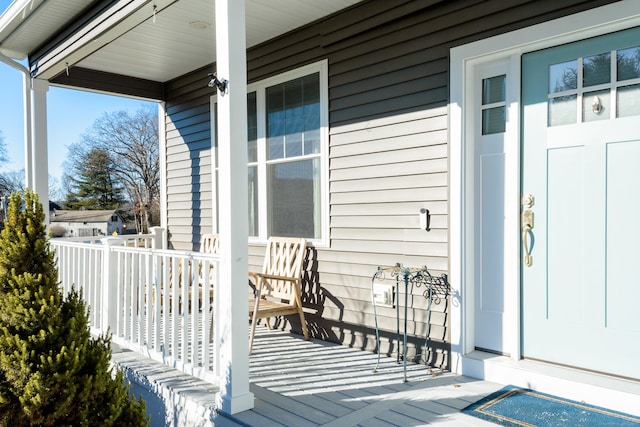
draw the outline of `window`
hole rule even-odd
[[[501,75],[489,78],[482,79],[482,134],[486,135],[505,132],[506,116],[506,75]]]
[[[574,59],[549,66],[548,121],[549,126],[554,126],[640,115],[640,47],[627,48]]]
[[[269,236],[288,236],[303,237],[317,241],[326,238],[327,172],[328,111],[327,102],[327,65],[323,61],[248,86],[247,98],[248,162],[248,223],[250,236],[264,240]],[[215,115],[215,102],[211,108]],[[217,150],[214,146],[214,157]]]

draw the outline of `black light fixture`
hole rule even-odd
[[[221,79],[221,80],[217,78],[216,73],[209,73],[208,76],[210,79],[209,84],[208,82],[208,87],[216,87],[221,96],[223,96],[226,94],[228,87],[228,80],[224,79]]]

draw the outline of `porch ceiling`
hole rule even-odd
[[[89,8],[92,12],[101,9],[105,11],[94,17],[83,16],[87,24],[73,33],[85,32],[83,36],[74,41],[70,31],[87,9],[87,0],[16,0],[0,18],[0,53],[20,60],[29,54],[31,61],[37,56],[39,77],[51,79],[72,66],[160,82],[165,82],[215,61],[215,0],[95,0]],[[363,0],[246,0],[247,47],[254,46]],[[53,44],[55,35],[60,41]],[[32,72],[36,69],[32,63]]]

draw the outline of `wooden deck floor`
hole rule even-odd
[[[492,425],[460,413],[460,409],[499,389],[501,385],[431,370],[423,365],[407,364],[407,383],[403,381],[403,365],[397,363],[396,358],[382,357],[376,372],[377,355],[317,340],[306,342],[300,336],[262,329],[254,344],[255,348],[250,361],[251,390],[256,398],[254,409],[235,415],[240,422],[253,426],[339,427],[348,426],[373,427],[377,426],[472,425]]]
[[[468,426],[491,426],[492,424],[460,413],[460,409],[502,387],[502,385],[437,371],[431,371],[423,365],[407,364],[407,382],[403,382],[403,365],[397,363],[395,358],[381,357],[379,368],[374,372],[378,355],[318,340],[304,341],[301,336],[259,327],[250,361],[250,389],[255,397],[255,408],[230,416],[221,416],[212,412],[209,416],[211,422],[204,424],[225,427],[247,426],[268,427],[282,426],[293,427],[401,426],[405,427],[435,425]],[[147,378],[147,384],[156,384],[154,393],[159,394],[156,378],[170,378],[174,388],[184,380],[189,387],[177,387],[189,391],[203,405],[213,404],[213,387],[180,373],[172,372],[170,368],[141,362],[140,357],[131,352],[114,350],[114,362],[135,372],[137,376]],[[152,425],[190,425],[178,422],[167,423],[180,418],[165,404],[166,416],[164,420],[152,416]],[[183,402],[188,392],[174,400]]]

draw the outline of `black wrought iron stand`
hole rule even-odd
[[[449,295],[450,289],[446,273],[439,276],[432,276],[426,266],[415,268],[405,267],[399,263],[392,267],[379,267],[372,278],[372,299],[374,311],[378,357],[374,372],[378,369],[380,360],[380,340],[377,316],[376,301],[374,295],[374,285],[376,280],[385,280],[387,275],[396,281],[396,291],[399,297],[399,285],[404,282],[404,322],[402,348],[403,372],[403,381],[407,383],[406,366],[407,340],[407,324],[408,320],[407,315],[408,305],[409,283],[417,288],[424,287],[423,296],[428,300],[427,311],[427,322],[424,351],[425,357],[425,364],[428,365],[428,343],[430,334],[431,320],[431,308],[434,301],[437,305],[442,298],[446,298]],[[397,298],[395,303],[396,311],[396,334],[398,343],[400,343],[400,309],[399,298]],[[397,362],[400,363],[400,350],[397,353]]]

